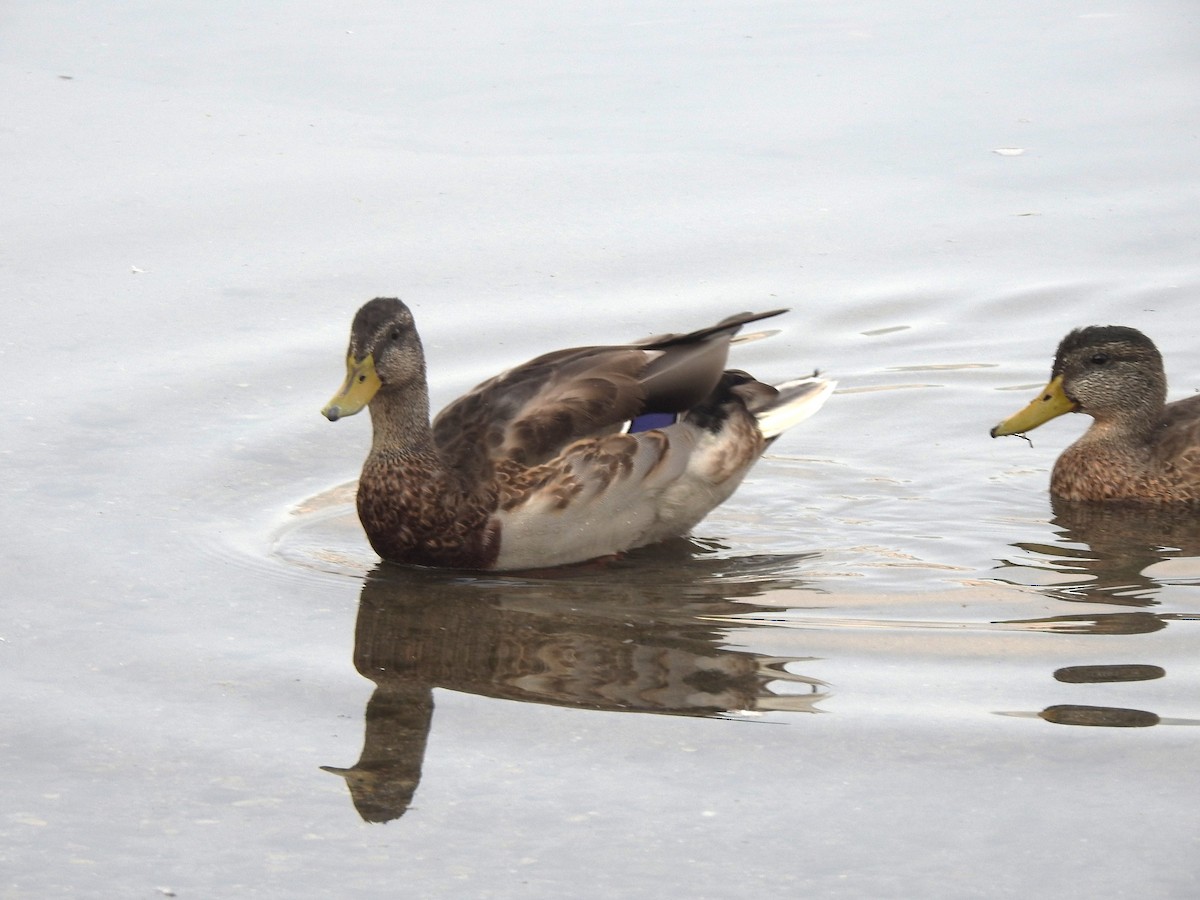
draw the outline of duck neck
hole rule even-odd
[[[426,387],[422,384],[408,387],[391,387],[379,390],[369,405],[373,434],[371,456],[427,456],[437,459],[429,417],[429,404]]]
[[[1128,410],[1116,415],[1094,415],[1092,424],[1083,437],[1088,443],[1103,444],[1124,444],[1130,442],[1143,442],[1151,440],[1156,434],[1163,417],[1163,407],[1161,403],[1153,406],[1140,407],[1135,410]]]

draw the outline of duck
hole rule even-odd
[[[992,428],[991,436],[1021,435],[1065,413],[1082,413],[1094,419],[1085,433],[1058,457],[1051,472],[1050,493],[1067,501],[1127,501],[1139,503],[1194,504],[1200,501],[1200,395],[1167,403],[1167,383],[1162,356],[1152,340],[1136,328],[1115,325],[1093,326],[1074,329],[1058,344],[1049,382],[1029,405]]]
[[[773,440],[818,411],[836,385],[818,373],[776,384],[762,383],[743,371],[725,368],[729,349],[743,326],[785,313],[784,309],[734,315],[698,330],[609,346],[587,346],[549,352],[488,379],[448,405],[431,420],[425,355],[411,309],[398,298],[378,297],[362,305],[352,321],[344,383],[322,411],[331,422],[369,409],[373,435],[357,487],[356,510],[371,547],[385,561],[423,567],[500,571],[544,569],[604,558],[686,534],[732,493]]]

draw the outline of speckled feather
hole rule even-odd
[[[1200,396],[1175,401],[1165,406],[1153,429],[1147,437],[1109,440],[1089,439],[1087,433],[1064,451],[1055,463],[1051,480],[1051,493],[1068,500],[1132,500],[1156,502],[1200,503]]]

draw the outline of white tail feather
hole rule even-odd
[[[770,440],[807,419],[820,409],[836,386],[837,382],[813,376],[773,385],[779,391],[779,395],[769,407],[754,412],[764,437]]]

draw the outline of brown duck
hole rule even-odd
[[[606,556],[686,533],[736,489],[746,472],[779,434],[813,414],[831,394],[833,382],[814,376],[771,386],[725,366],[729,346],[741,326],[785,311],[735,315],[709,328],[620,345],[584,347],[548,353],[480,384],[447,407],[430,424],[425,359],[411,311],[398,299],[376,298],[359,309],[351,328],[345,383],[322,412],[332,421],[370,406],[374,438],[360,478],[357,496],[358,515],[373,547],[386,560],[424,566],[503,570],[544,568]]]
[[[1087,432],[1061,454],[1053,468],[1050,491],[1066,500],[1118,500],[1163,503],[1194,503],[1200,500],[1200,395],[1166,404],[1167,386],[1161,355],[1151,340],[1138,330],[1122,326],[1092,326],[1071,331],[1059,345],[1048,384],[1030,405],[990,430],[993,437],[1023,433],[1067,412],[1082,412],[1094,418]]]

